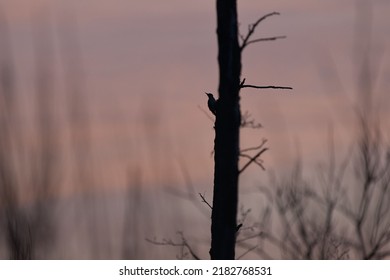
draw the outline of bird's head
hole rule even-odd
[[[205,92],[205,93],[209,98],[213,98],[213,94]]]

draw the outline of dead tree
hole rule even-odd
[[[237,224],[236,220],[238,196],[238,178],[243,169],[239,171],[239,159],[240,155],[239,134],[241,123],[240,98],[240,88],[251,88],[262,89],[266,88],[277,89],[292,89],[288,87],[245,85],[245,78],[241,83],[241,53],[250,44],[265,41],[270,41],[285,38],[283,36],[255,39],[251,39],[258,24],[268,17],[279,13],[270,13],[257,20],[254,24],[250,25],[246,36],[239,35],[238,28],[237,5],[236,0],[217,0],[217,26],[219,77],[219,98],[217,102],[215,127],[214,160],[215,164],[214,171],[214,187],[211,230],[212,236],[210,254],[211,259],[235,259],[235,239],[237,231]],[[254,159],[250,159],[245,168],[256,160],[265,150]]]
[[[214,159],[215,163],[213,205],[211,230],[212,236],[210,254],[211,259],[235,259],[235,246],[236,224],[238,193],[238,181],[239,171],[238,167],[239,149],[239,133],[241,118],[239,99],[241,64],[241,53],[238,38],[238,33],[237,10],[236,0],[217,0],[217,32],[219,52],[218,54],[219,72],[219,98],[215,126],[215,148]]]

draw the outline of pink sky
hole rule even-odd
[[[22,83],[18,87],[27,92],[31,83],[31,25],[39,15],[48,13],[57,57],[59,40],[58,26],[72,18],[76,19],[85,75],[85,89],[91,102],[90,107],[94,116],[93,122],[95,157],[106,166],[100,181],[102,185],[126,185],[128,169],[140,167],[149,185],[181,185],[179,165],[184,162],[195,181],[205,188],[212,184],[213,165],[211,155],[213,140],[212,123],[197,106],[207,109],[205,91],[215,92],[218,86],[217,49],[215,31],[215,1],[186,1],[180,0],[158,1],[137,1],[115,0],[111,1],[9,0],[1,4],[2,13],[6,16],[11,33],[17,70]],[[261,138],[268,138],[271,149],[264,157],[266,167],[276,169],[290,167],[297,153],[296,146],[300,142],[302,156],[309,162],[320,160],[326,153],[326,137],[329,125],[334,125],[336,138],[345,145],[353,133],[353,107],[355,87],[355,67],[359,61],[354,51],[355,1],[349,0],[316,1],[300,0],[258,1],[239,1],[239,16],[242,32],[247,31],[247,25],[266,13],[277,11],[282,15],[270,18],[258,29],[258,36],[286,35],[288,39],[250,46],[243,55],[243,76],[252,84],[293,86],[293,93],[247,90],[242,93],[242,111],[249,110],[256,119],[263,124],[264,129],[256,131],[243,131],[242,147],[256,145]],[[381,61],[378,81],[375,88],[378,95],[382,95],[381,107],[389,105],[388,95],[390,67],[388,54],[390,2],[377,0],[373,2],[373,56]],[[253,184],[259,178],[248,176],[248,184]],[[382,110],[384,120],[388,111]]]
[[[31,110],[34,99],[30,97],[34,87],[34,31],[49,27],[53,54],[52,60],[54,71],[54,86],[61,99],[55,109],[62,117],[65,110],[63,105],[66,82],[63,69],[65,62],[61,48],[67,39],[77,36],[80,47],[80,64],[83,68],[81,80],[91,114],[91,142],[92,162],[86,155],[86,149],[75,154],[64,152],[66,163],[60,178],[66,192],[72,195],[75,171],[81,166],[94,173],[89,182],[94,188],[103,188],[108,191],[90,196],[72,196],[59,202],[58,249],[52,253],[55,258],[95,258],[94,251],[86,249],[95,238],[106,258],[122,257],[122,234],[130,242],[139,241],[144,252],[138,257],[151,258],[174,258],[177,251],[147,244],[144,237],[175,238],[176,230],[183,230],[193,245],[202,247],[203,257],[208,259],[209,209],[196,197],[193,202],[173,196],[165,188],[175,188],[183,193],[191,180],[195,195],[200,191],[210,202],[212,198],[213,166],[212,152],[214,138],[213,123],[199,108],[207,110],[205,91],[217,92],[218,78],[215,1],[201,0],[130,1],[124,0],[3,0],[0,4],[0,16],[7,19],[16,71],[18,91],[26,97],[24,101]],[[277,11],[282,15],[269,18],[257,30],[258,37],[286,35],[287,39],[249,46],[243,55],[243,76],[250,84],[291,86],[295,89],[290,92],[266,90],[261,92],[254,90],[243,90],[241,100],[242,112],[248,111],[265,127],[259,130],[242,130],[242,148],[258,145],[262,138],[267,138],[270,149],[264,156],[264,166],[279,176],[291,169],[297,156],[302,156],[304,168],[310,173],[320,160],[327,160],[327,133],[333,126],[338,160],[344,157],[355,133],[353,106],[356,101],[356,70],[361,63],[362,55],[356,51],[356,0],[268,0],[264,1],[238,0],[241,32],[247,31],[247,25],[266,13]],[[390,70],[389,52],[390,0],[373,0],[373,18],[371,54],[373,72],[377,74],[374,89],[386,139],[389,140]],[[266,182],[269,174],[251,166],[240,178],[240,206],[253,210],[251,214],[255,219],[259,209],[268,206],[262,192],[252,190]],[[130,225],[137,225],[137,233],[124,230],[125,220],[131,218]],[[60,133],[64,143],[69,142],[69,132],[64,127]],[[136,188],[139,184],[150,188],[138,195]],[[88,220],[95,210],[98,221]],[[359,33],[360,43],[365,42],[364,33]],[[88,229],[94,222],[99,226]],[[82,165],[75,165],[75,157]],[[193,206],[198,203],[202,211]]]

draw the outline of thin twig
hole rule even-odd
[[[272,41],[280,39],[284,39],[288,37],[284,36],[273,36],[275,37],[270,37],[260,38],[248,41],[246,43],[245,47],[249,45],[250,44],[261,42],[268,41]]]
[[[241,153],[254,150],[258,150],[262,148],[265,144],[267,141],[267,139],[262,139],[262,143],[259,146],[247,148],[245,149],[243,149],[240,151]]]
[[[261,169],[265,171],[265,167],[263,166],[263,162],[261,162],[256,159],[256,160],[253,161],[253,163],[257,164]],[[244,158],[248,158],[248,159],[252,160],[252,157],[246,154],[240,154],[239,156]]]
[[[292,87],[280,86],[260,86],[244,84],[239,87],[244,88],[248,88],[265,89],[283,89],[290,90],[294,89]]]
[[[200,193],[199,192],[199,196],[202,198],[202,202],[203,202],[208,205],[210,209],[214,209],[213,208],[207,201],[204,196]]]
[[[249,161],[247,163],[239,172],[240,173],[246,169],[251,163],[255,163],[260,166],[263,170],[265,170],[264,166],[263,166],[261,161],[258,161],[258,157],[268,148],[263,149],[264,146],[267,141],[267,139],[262,139],[262,142],[259,146],[253,147],[248,148],[241,150],[239,156],[244,157],[249,159]],[[243,152],[246,152],[256,150],[260,150],[258,149],[262,149],[262,150],[253,157],[248,155]]]
[[[187,190],[187,192],[179,191],[175,189],[171,188],[167,188],[166,191],[170,194],[180,198],[183,199],[190,201],[205,217],[209,217],[209,213],[199,202],[196,195],[196,191],[192,183],[192,180],[186,166],[183,161],[180,161],[180,168],[182,172],[185,182]]]
[[[144,239],[148,242],[155,245],[164,246],[183,247],[187,249],[191,256],[196,260],[200,260],[200,259],[197,255],[192,249],[190,245],[189,245],[184,237],[182,232],[178,232],[181,238],[181,242],[179,242],[177,243],[170,239],[164,239],[161,241],[152,240],[148,238]]]
[[[244,128],[248,128],[257,129],[262,128],[262,125],[260,123],[256,123],[255,120],[256,119],[251,119],[251,114],[246,111],[244,114],[242,114],[240,127]]]
[[[265,168],[262,161],[254,160],[253,163],[255,163],[259,166],[260,166],[261,169],[265,170]],[[243,154],[240,154],[240,157],[246,158],[251,160],[253,158],[249,155]]]
[[[256,245],[254,246],[249,248],[239,256],[238,255],[237,260],[241,259],[243,257],[252,251],[258,248],[259,246],[260,245]]]
[[[269,149],[267,148],[265,148],[260,151],[253,157],[239,170],[239,174],[240,174],[252,163],[256,161],[259,156]],[[263,169],[264,170],[266,169],[261,165],[260,165]],[[256,163],[258,163],[257,161]]]
[[[246,36],[239,35],[242,40],[242,43],[240,47],[241,52],[248,44],[249,44],[251,36],[253,35],[257,27],[262,21],[271,16],[275,15],[279,15],[281,14],[277,12],[274,12],[267,14],[257,20],[255,23],[248,26],[248,32]]]

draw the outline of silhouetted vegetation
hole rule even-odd
[[[315,178],[303,175],[303,165],[299,159],[290,175],[280,179],[274,174],[270,177],[270,187],[261,186],[259,189],[268,202],[264,207],[259,220],[251,224],[242,227],[237,243],[243,249],[243,255],[250,254],[263,258],[312,259],[385,259],[390,257],[390,190],[390,168],[389,145],[383,135],[384,129],[381,125],[375,91],[373,69],[377,68],[371,58],[371,40],[372,16],[369,4],[360,3],[358,7],[356,48],[358,49],[356,60],[359,64],[357,74],[357,91],[355,97],[357,102],[354,106],[356,127],[353,143],[345,151],[336,146],[333,129],[328,130],[328,149],[329,159],[320,164]]]
[[[0,194],[0,203],[2,211],[1,227],[4,231],[9,257],[13,259],[21,259],[44,258],[55,239],[54,195],[58,192],[61,152],[58,146],[58,123],[53,114],[56,105],[52,80],[51,47],[45,30],[41,33],[37,31],[34,38],[35,54],[36,59],[35,68],[35,111],[23,107],[16,87],[17,79],[15,75],[12,48],[5,19],[1,18],[1,47],[0,53],[1,58],[0,121]],[[31,126],[27,128],[26,123]]]

